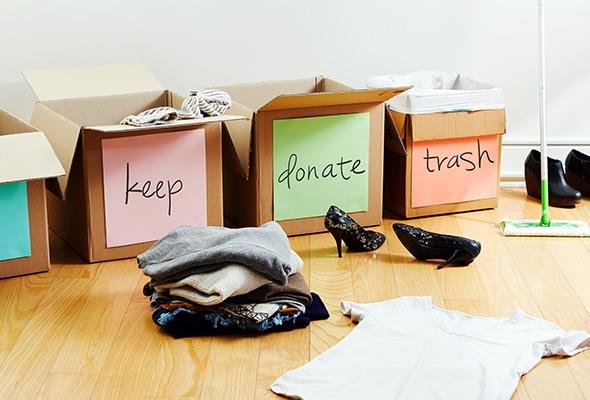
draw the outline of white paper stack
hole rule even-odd
[[[499,109],[504,108],[504,90],[476,80],[465,75],[434,71],[422,71],[403,75],[384,75],[370,78],[367,83],[368,88],[414,86],[412,88],[388,101],[388,107],[396,111],[407,114],[423,114],[441,112],[469,111],[489,109]]]

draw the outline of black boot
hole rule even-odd
[[[590,156],[576,150],[571,150],[566,159],[565,163],[566,179],[569,185],[578,190],[584,195],[582,196],[590,197]]]
[[[559,207],[573,207],[581,201],[582,195],[579,191],[569,186],[566,180],[563,168],[561,161],[547,157],[548,175],[549,197],[549,205]],[[540,168],[541,157],[540,152],[536,150],[531,150],[525,162],[525,181],[528,195],[537,199],[541,199],[541,166]]]
[[[341,245],[342,239],[349,250],[359,252],[372,251],[377,249],[382,246],[385,240],[385,236],[381,233],[368,230],[363,228],[347,214],[336,206],[332,205],[325,216],[324,225],[333,236],[337,244],[338,256],[342,258]]]
[[[477,241],[463,237],[440,234],[426,231],[419,228],[404,224],[398,223],[393,224],[393,229],[399,239],[406,249],[418,260],[445,260],[436,267],[439,269],[450,264],[465,266],[471,263],[479,254],[481,250],[481,244]]]

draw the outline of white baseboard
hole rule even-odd
[[[523,180],[517,181],[509,181],[501,180],[499,184],[500,187],[507,188],[524,188],[525,186],[525,184]]]
[[[524,162],[530,150],[534,148],[539,149],[538,144],[516,144],[510,143],[503,145],[502,156],[502,162],[500,175],[503,187],[517,186],[518,181],[524,180]],[[552,142],[548,147],[549,157],[556,158],[564,162],[571,149],[576,149],[582,152],[590,155],[590,143],[580,144],[564,144]]]

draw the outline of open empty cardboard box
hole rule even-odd
[[[387,108],[385,124],[384,190],[384,206],[398,215],[409,218],[491,208],[497,207],[497,194],[501,157],[502,136],[505,132],[505,110],[501,109],[461,112],[446,112],[427,114],[402,114]]]
[[[224,210],[227,223],[234,226],[256,226],[271,220],[277,221],[290,236],[325,231],[323,220],[328,208],[333,204],[347,212],[363,226],[378,225],[382,219],[382,172],[384,112],[384,102],[408,88],[368,89],[356,90],[328,78],[318,76],[304,79],[266,82],[217,87],[228,92],[234,101],[230,113],[245,116],[247,120],[225,123],[224,146]]]
[[[33,111],[32,124],[44,131],[65,169],[66,176],[48,183],[48,210],[50,227],[88,261],[92,262],[134,257],[149,248],[153,242],[180,225],[223,225],[221,134],[221,122],[242,117],[225,116],[176,121],[157,126],[139,127],[118,125],[124,117],[158,106],[181,107],[183,97],[164,88],[145,66],[137,64],[107,66],[25,72],[25,77],[38,99]]]
[[[64,170],[44,135],[36,129],[5,111],[0,110],[0,278],[47,271],[50,267],[45,186],[45,178],[57,177],[64,174]]]

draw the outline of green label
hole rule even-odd
[[[273,195],[275,220],[286,220],[324,215],[332,203],[347,212],[368,211],[369,163],[369,142],[370,124],[369,113],[350,114],[276,120],[273,121]]]

